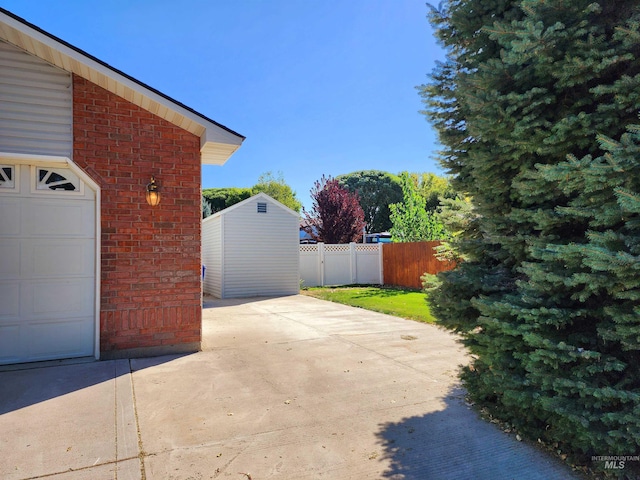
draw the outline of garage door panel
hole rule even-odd
[[[93,311],[93,286],[91,278],[80,278],[73,280],[59,280],[31,282],[27,285],[23,285],[24,298],[27,303],[23,305],[22,314],[34,319],[45,318],[61,319],[71,316],[81,316],[90,315]]]
[[[19,360],[23,352],[24,347],[20,341],[16,341],[20,339],[20,326],[16,324],[7,325],[3,325],[0,320],[0,364],[7,363],[13,363]]]
[[[0,217],[2,224],[0,236],[2,237],[19,235],[21,227],[20,224],[20,207],[20,199],[9,195],[3,195],[0,204]]]
[[[95,229],[94,203],[80,199],[72,201],[52,198],[47,196],[43,198],[34,198],[28,199],[30,212],[29,216],[23,215],[23,235],[45,237],[49,238],[58,236],[67,237],[93,237]]]
[[[47,321],[42,323],[32,322],[24,331],[29,346],[30,356],[35,360],[42,360],[54,358],[81,356],[88,356],[93,354],[93,329],[88,326],[92,324],[91,317],[83,318],[69,319],[62,321]]]
[[[0,280],[9,279],[15,279],[19,278],[20,274],[21,242],[17,239],[6,239],[2,238],[0,242]]]
[[[18,281],[14,281],[0,282],[0,326],[4,323],[8,321],[14,322],[18,320],[20,313],[20,285]]]
[[[94,239],[81,240],[49,241],[38,239],[24,242],[23,247],[26,254],[26,260],[23,267],[23,275],[34,278],[86,276],[92,276],[94,271]]]

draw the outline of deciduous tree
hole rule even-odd
[[[426,210],[426,198],[418,190],[416,183],[409,173],[403,172],[400,177],[403,194],[403,201],[389,206],[391,213],[390,218],[392,225],[390,231],[393,242],[408,242],[442,240],[449,236],[437,212]]]
[[[402,202],[402,189],[399,178],[395,175],[387,172],[376,170],[368,170],[366,171],[358,171],[336,177],[341,186],[358,195],[360,203],[365,215],[366,229],[367,233],[388,232],[391,226],[389,204]]]
[[[211,208],[212,214],[225,209],[252,196],[252,190],[248,188],[240,188],[232,187],[230,188],[215,188],[203,189],[202,194],[203,198],[207,201]]]
[[[311,191],[312,209],[309,213],[303,208],[306,225],[306,230],[315,240],[326,243],[335,244],[354,242],[362,238],[364,227],[364,213],[359,203],[358,196],[342,187],[337,179],[323,176],[321,180],[315,182],[314,187]]]
[[[259,176],[257,184],[250,188],[240,188],[236,187],[224,188],[215,188],[203,189],[203,212],[207,211],[205,203],[210,207],[211,211],[210,215],[227,208],[248,198],[260,192],[265,193],[286,206],[299,213],[302,204],[297,199],[296,194],[285,181],[280,171],[276,177],[271,172],[267,172]]]
[[[425,200],[425,209],[429,212],[433,212],[437,211],[443,199],[451,199],[456,198],[457,194],[447,178],[432,173],[426,172],[420,173],[412,172],[409,175],[415,186],[417,191]]]
[[[296,194],[284,179],[282,172],[280,172],[276,175],[269,171],[263,174],[258,178],[258,182],[252,188],[252,193],[255,194],[261,192],[265,193],[284,205],[297,212],[300,212],[301,207],[301,203],[297,198]]]

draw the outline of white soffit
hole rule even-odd
[[[240,146],[244,137],[154,89],[142,83],[97,59],[0,8],[0,38],[60,68],[78,75],[183,129],[200,137],[201,149],[201,160],[203,164],[223,165]]]

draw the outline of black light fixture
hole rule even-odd
[[[148,204],[153,207],[158,205],[160,203],[161,197],[158,186],[156,185],[154,176],[152,176],[150,182],[146,187],[146,199]]]

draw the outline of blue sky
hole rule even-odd
[[[134,0],[74,1],[0,0],[2,7],[247,137],[243,145],[224,166],[203,167],[203,187],[249,187],[256,183],[259,175],[267,171],[281,172],[305,206],[310,207],[309,191],[322,174],[334,176],[359,170],[376,169],[397,173],[403,170],[445,174],[433,157],[439,148],[434,130],[419,110],[423,107],[415,86],[428,82],[427,76],[444,53],[436,43],[426,17],[428,8],[423,0]]]

